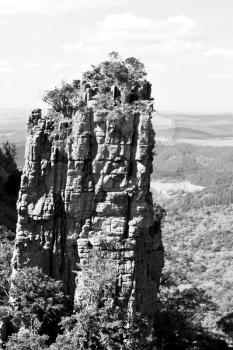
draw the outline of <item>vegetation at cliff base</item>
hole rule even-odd
[[[106,259],[106,251],[104,254],[93,251],[93,255],[89,262],[84,268],[80,286],[78,302],[73,313],[68,313],[66,297],[62,291],[62,283],[47,276],[38,268],[26,268],[21,271],[14,282],[13,288],[11,293],[14,301],[14,309],[12,306],[0,308],[0,313],[6,315],[12,334],[2,346],[6,349],[35,350],[44,349],[49,350],[72,349],[113,350],[180,350],[184,349],[197,350],[225,350],[230,349],[222,339],[218,332],[211,332],[202,323],[207,313],[215,313],[217,306],[203,290],[193,287],[187,287],[181,288],[169,271],[165,272],[161,281],[159,296],[159,308],[154,320],[154,326],[151,330],[151,323],[139,313],[135,313],[133,318],[129,319],[121,305],[116,302],[116,287],[117,271],[114,261],[110,258]]]
[[[110,259],[103,259],[103,254],[94,251],[92,257],[83,271],[83,283],[80,284],[79,301],[73,313],[68,313],[67,299],[62,290],[62,282],[54,280],[46,275],[39,268],[28,268],[22,269],[14,280],[11,295],[14,305],[0,308],[0,314],[7,320],[8,328],[12,329],[12,334],[3,345],[3,349],[11,349],[32,350],[43,349],[52,350],[65,349],[69,350],[80,349],[106,350],[110,349],[135,350],[146,349],[157,349],[152,345],[156,343],[151,335],[147,320],[139,314],[135,314],[133,319],[129,321],[123,309],[115,303],[117,273],[115,263]]]

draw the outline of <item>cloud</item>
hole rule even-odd
[[[38,63],[33,63],[27,62],[29,63],[24,63],[23,66],[32,68],[36,68],[40,66],[40,64]]]
[[[8,27],[14,25],[14,22],[4,19],[1,18],[0,21],[0,26],[3,27]]]
[[[161,72],[165,70],[165,64],[161,62],[151,62],[153,63],[148,63],[147,66],[147,70],[153,70],[153,72]]]
[[[211,74],[206,74],[206,76],[204,77],[209,78],[224,79],[231,78],[232,76],[232,75],[224,73],[209,73]]]
[[[0,60],[0,75],[12,74],[14,71],[14,69],[12,68],[7,60]]]
[[[61,70],[66,68],[70,68],[71,66],[70,64],[62,63],[56,63],[52,65],[51,64],[51,68],[54,70]]]
[[[4,78],[6,79],[4,79],[0,81],[6,84],[9,84],[13,82],[13,80],[9,78]]]
[[[190,52],[202,49],[203,46],[199,40],[195,32],[195,22],[191,19],[183,15],[168,18],[163,21],[152,21],[150,18],[137,16],[129,12],[119,14],[108,14],[103,21],[98,23],[91,28],[89,27],[82,28],[76,42],[63,45],[61,49],[72,51],[82,51],[86,53],[97,53],[115,50],[121,51],[128,50],[132,51],[153,53],[156,52]]]
[[[124,3],[128,0],[0,0],[0,14],[12,14],[27,15],[34,14],[45,15],[49,15],[59,13],[70,12],[77,11],[83,9],[92,9],[98,7],[117,6]]]
[[[9,62],[6,60],[0,60],[0,67],[9,65]]]
[[[217,47],[212,48],[214,47],[210,48],[206,51],[206,55],[209,56],[218,56],[222,57],[231,58],[233,57],[233,49],[228,49]]]
[[[0,75],[7,74],[9,74],[10,72],[10,74],[14,72],[14,70],[10,67],[0,67]]]

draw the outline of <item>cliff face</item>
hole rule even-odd
[[[117,297],[126,301],[128,309],[139,311],[148,316],[153,315],[156,309],[156,296],[163,260],[163,250],[161,240],[159,223],[154,216],[152,198],[150,191],[150,175],[152,171],[152,153],[155,135],[152,126],[149,102],[144,95],[144,100],[122,103],[111,109],[99,107],[95,99],[86,98],[86,106],[76,111],[72,118],[65,118],[55,113],[42,117],[40,111],[34,111],[29,119],[26,150],[26,159],[18,202],[18,218],[16,242],[13,259],[13,275],[24,266],[39,266],[52,277],[63,280],[67,292],[77,303],[79,298],[79,283],[82,278],[82,265],[87,261],[90,251],[104,249],[104,242],[111,245],[111,256],[118,268]],[[80,267],[77,278],[73,271],[77,269],[77,262]],[[113,100],[115,93],[112,88]]]

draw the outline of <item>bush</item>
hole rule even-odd
[[[21,320],[26,327],[39,332],[41,334],[47,334],[53,339],[57,334],[59,328],[58,325],[63,315],[67,314],[67,305],[68,300],[63,291],[63,285],[61,281],[56,281],[42,272],[42,270],[36,267],[32,268],[25,268],[18,272],[12,283],[11,292],[11,296],[15,310],[15,316]]]
[[[22,327],[19,331],[19,332],[12,335],[7,342],[5,346],[5,349],[14,350],[37,350],[48,349],[47,345],[48,337],[49,336],[44,335],[40,335],[36,332],[28,329],[24,327]]]
[[[0,164],[6,171],[11,173],[11,172],[16,170],[17,166],[15,161],[16,153],[16,147],[15,145],[10,143],[8,141],[4,143],[0,149]]]
[[[0,226],[0,305],[6,305],[9,297],[10,280],[11,270],[11,261],[13,250],[14,238],[14,234],[6,228],[2,226]]]
[[[16,208],[16,203],[20,186],[20,182],[21,174],[17,167],[15,159],[16,155],[16,145],[6,142],[0,148],[0,208],[0,225],[3,225],[10,229],[15,230],[17,217]]]

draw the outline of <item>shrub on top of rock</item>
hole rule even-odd
[[[63,83],[61,88],[56,87],[52,90],[45,93],[43,99],[46,103],[50,104],[55,112],[60,113],[67,118],[71,118],[74,113],[86,106],[88,101],[94,99],[98,107],[114,110],[116,106],[123,103],[126,104],[139,100],[150,100],[151,85],[145,79],[146,74],[144,64],[134,57],[125,58],[125,60],[121,59],[118,53],[113,52],[108,55],[108,60],[102,62],[97,65],[91,65],[92,70],[87,71],[83,74],[82,81],[78,80],[75,80],[71,83]]]

